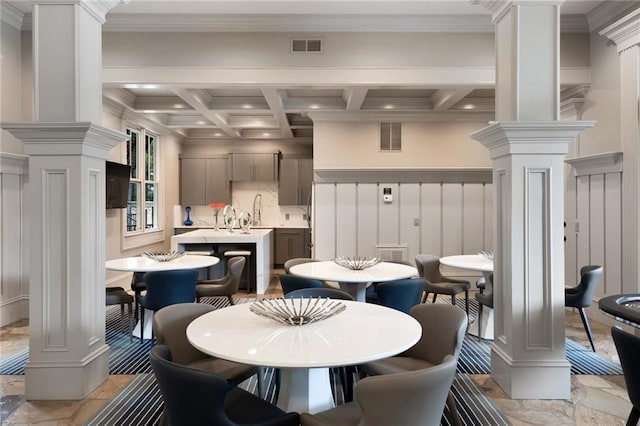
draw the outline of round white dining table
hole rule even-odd
[[[134,272],[169,271],[172,270],[193,269],[197,269],[209,267],[216,264],[221,260],[217,257],[213,256],[193,255],[186,254],[178,258],[170,261],[163,262],[155,260],[142,256],[119,258],[106,261],[105,265],[106,269],[112,270]],[[145,313],[144,336],[150,339],[152,338],[152,324],[153,312],[148,310]],[[139,321],[135,326],[132,332],[133,336],[139,337],[142,325]]]
[[[286,325],[257,315],[249,310],[250,303],[240,304],[213,311],[196,319],[188,326],[186,331],[189,342],[200,351],[216,357],[245,364],[281,368],[282,372],[278,406],[286,411],[306,412],[315,413],[333,407],[334,403],[329,380],[329,367],[355,365],[395,355],[413,346],[421,336],[421,325],[412,317],[399,311],[378,305],[347,301],[340,301],[346,305],[346,309],[336,315],[324,320],[300,326]]]
[[[366,302],[366,289],[369,284],[373,282],[381,282],[418,276],[418,272],[415,267],[399,263],[389,262],[382,262],[363,270],[352,270],[346,267],[339,265],[332,261],[322,261],[318,262],[309,262],[293,266],[290,270],[290,274],[308,278],[326,281],[334,281],[339,283],[341,289],[347,292],[353,296],[355,300],[362,302]]]
[[[443,265],[455,268],[482,272],[485,280],[485,293],[493,292],[492,286],[492,282],[489,277],[493,270],[493,260],[481,254],[473,255],[457,255],[441,257],[439,262]],[[494,321],[492,308],[484,307],[482,320],[483,326],[483,330],[478,330],[478,321],[474,321],[468,329],[468,333],[476,336],[480,335],[483,339],[492,340],[493,336]]]

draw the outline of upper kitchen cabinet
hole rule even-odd
[[[277,168],[279,154],[275,153],[231,153],[232,169],[232,181],[243,181],[247,182],[258,181],[276,181],[278,178],[278,166]]]
[[[213,202],[231,203],[229,173],[229,159],[225,156],[217,158],[180,158],[180,201],[182,206],[191,205],[207,205]]]
[[[282,158],[280,165],[280,174],[278,196],[278,205],[306,205],[310,196],[313,178],[313,160],[309,158]]]

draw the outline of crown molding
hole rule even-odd
[[[611,173],[620,173],[623,169],[623,152],[607,152],[599,154],[564,160],[573,167],[573,176],[579,176],[593,175]]]
[[[0,152],[0,170],[5,174],[9,174],[28,175],[28,156],[16,154]]]
[[[314,111],[306,113],[313,122],[347,122],[354,121],[365,122],[363,121],[374,122],[386,121],[393,122],[480,122],[488,123],[496,118],[494,112],[452,111],[435,112],[426,110],[413,112],[398,113],[366,111]]]
[[[582,98],[570,98],[560,103],[560,114],[562,119],[580,119],[585,100]]]
[[[638,1],[604,1],[598,6],[586,14],[589,28],[590,31],[596,31],[614,22],[628,12],[639,7]]]
[[[22,28],[23,22],[25,14],[21,11],[5,1],[0,2],[0,20],[5,23],[19,30],[23,29]]]
[[[603,29],[599,34],[608,38],[616,43],[618,52],[620,52],[635,45],[640,44],[640,8],[638,8],[617,21],[611,25]]]
[[[315,169],[314,174],[314,182],[319,183],[434,183],[492,183],[493,169],[489,168],[393,168],[383,169],[379,168],[373,169],[364,168],[346,169]]]

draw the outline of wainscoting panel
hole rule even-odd
[[[436,254],[442,252],[442,207],[441,184],[421,184],[421,207],[422,211],[421,220],[421,226],[425,231],[421,233],[421,250],[423,253]]]
[[[605,215],[604,226],[605,226],[604,233],[605,237],[604,246],[604,263],[605,269],[604,273],[605,277],[603,288],[605,294],[618,294],[623,293],[622,282],[622,209],[621,188],[622,184],[621,173],[611,173],[605,175],[604,196]]]
[[[485,224],[484,212],[485,208],[484,201],[484,184],[465,184],[463,187],[463,236],[463,253],[476,253],[483,250],[485,238],[484,232]]]
[[[341,230],[336,235],[336,256],[352,256],[357,250],[357,228],[356,224],[357,218],[357,188],[356,184],[344,184],[336,186],[336,229]]]
[[[604,265],[605,249],[605,241],[604,228],[605,215],[604,194],[604,175],[600,174],[590,176],[589,216],[590,216],[589,230],[590,238],[589,244],[590,250],[590,254],[588,262],[590,264]],[[601,297],[605,294],[606,280],[604,274],[596,289],[595,297]]]
[[[357,196],[357,251],[356,255],[361,256],[377,256],[376,247],[378,241],[378,211],[377,207],[378,203],[378,185],[370,183],[360,183],[356,185],[358,189]]]
[[[400,235],[398,243],[407,244],[407,260],[413,263],[415,255],[419,253],[420,245],[420,209],[421,205],[420,192],[420,184],[402,184],[400,187],[399,199],[400,213]]]
[[[336,257],[336,203],[335,184],[315,184],[315,199],[313,219],[314,221],[314,230],[313,230],[315,242],[314,244],[315,256],[320,259],[331,259]]]
[[[459,254],[463,253],[463,210],[464,206],[463,197],[463,186],[459,184],[442,184],[442,230],[443,234],[442,243],[442,256]]]
[[[378,188],[378,202],[379,210],[378,233],[379,237],[378,244],[395,244],[399,243],[400,216],[399,215],[401,201],[400,197],[399,184],[381,183]],[[393,199],[393,203],[386,203],[382,201],[383,191],[386,188],[391,188]]]

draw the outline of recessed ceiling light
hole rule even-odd
[[[383,108],[386,109],[394,109],[394,105],[390,104],[387,104],[386,106],[385,104]]]
[[[156,113],[159,111],[155,110],[143,110],[143,113]]]
[[[312,104],[308,107],[310,108],[313,109],[317,109],[320,107],[316,104]]]
[[[185,108],[185,105],[181,103],[177,103],[172,106],[175,108]]]
[[[141,88],[146,89],[157,89],[158,87],[158,85],[154,84],[143,84],[141,87]]]
[[[465,104],[463,107],[463,109],[468,110],[475,109],[475,105],[473,104]]]
[[[198,122],[197,120],[197,124],[201,125],[205,125],[206,123],[207,122],[203,120],[199,120]]]
[[[270,136],[270,133],[265,133],[267,132],[263,133],[262,132],[262,136],[263,136],[267,137]]]
[[[218,132],[217,132],[213,134],[215,135],[214,136],[218,137],[222,136],[222,133]]]
[[[245,104],[241,106],[243,107],[242,108],[246,109],[250,109],[254,107],[250,104]]]

